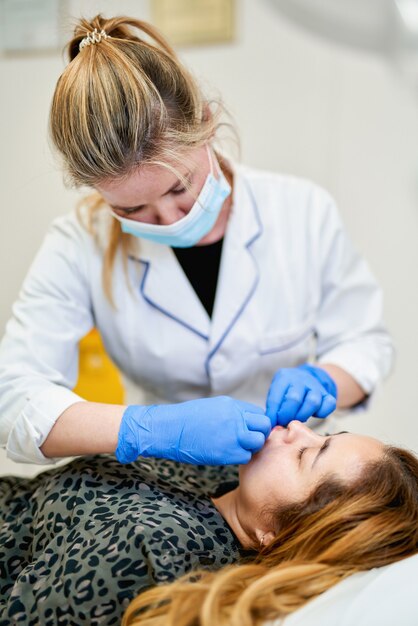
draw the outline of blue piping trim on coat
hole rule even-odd
[[[260,276],[258,266],[253,255],[250,250],[250,246],[260,237],[263,232],[262,223],[257,208],[256,202],[250,186],[244,179],[244,182],[247,187],[252,200],[254,211],[257,221],[259,230],[245,245],[249,254],[250,254],[253,260],[257,275],[253,284],[243,304],[228,326],[216,345],[209,354],[205,363],[205,369],[208,376],[210,378],[209,367],[209,363],[210,361],[219,349],[226,337],[239,318],[242,314],[248,303],[251,299],[259,282]]]
[[[151,306],[159,311],[164,314],[171,319],[177,322],[189,330],[193,332],[203,339],[207,341],[209,340],[209,336],[205,335],[182,320],[178,318],[152,301],[144,292],[146,280],[150,268],[151,262],[142,260],[129,255],[129,258],[137,262],[142,263],[145,267],[144,275],[141,281],[140,288],[140,292],[145,301]]]
[[[305,331],[298,337],[292,341],[282,345],[278,347],[265,350],[261,350],[258,352],[262,355],[265,355],[278,352],[289,349],[295,345],[299,343],[309,335],[315,331],[315,327],[313,326]]]

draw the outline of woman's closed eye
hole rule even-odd
[[[132,215],[141,211],[145,208],[145,204],[144,206],[141,206],[130,209],[123,209],[122,211],[124,215]]]
[[[182,184],[179,186],[169,190],[162,195],[167,195],[170,193],[176,195],[180,195],[188,191],[188,186],[192,185],[193,176],[194,172],[188,174],[185,178],[187,185]],[[113,210],[118,211],[124,215],[122,216],[130,216],[138,213],[144,210],[148,206],[145,204],[143,205],[138,205],[137,207],[127,208],[123,208],[117,207],[110,205],[113,209]]]
[[[182,184],[180,184],[180,186],[176,188],[171,190],[171,193],[178,195],[188,191],[188,188],[192,183],[194,172],[191,172],[185,177],[186,185]]]
[[[184,193],[186,190],[186,188],[184,187],[180,187],[182,188],[172,190],[171,194],[172,193],[176,195]]]

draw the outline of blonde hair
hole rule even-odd
[[[69,63],[57,82],[50,111],[49,126],[51,140],[62,159],[67,184],[77,187],[85,185],[93,187],[108,179],[122,179],[142,165],[157,165],[168,168],[187,186],[186,182],[175,167],[184,164],[184,153],[191,148],[200,146],[211,140],[221,126],[232,127],[219,119],[226,108],[218,101],[208,102],[192,76],[181,63],[172,48],[158,30],[146,22],[124,16],[106,19],[99,14],[91,20],[80,19],[75,28],[74,35],[67,47]],[[122,233],[118,220],[112,220],[104,257],[103,276],[105,293],[111,302],[111,274],[118,248],[122,247],[126,269],[126,257],[132,246],[132,236]],[[98,193],[87,200],[88,215],[87,226],[92,230],[93,216],[105,204]],[[81,42],[93,29],[104,30],[107,36],[98,43],[79,48]]]
[[[418,552],[418,461],[412,453],[395,447],[386,447],[383,457],[365,467],[360,478],[355,483],[347,485],[332,477],[325,480],[304,502],[280,508],[274,514],[277,531],[274,541],[252,558],[217,572],[199,571],[189,573],[174,583],[150,589],[133,600],[126,610],[122,620],[122,626],[252,626],[258,626],[269,620],[288,615],[351,574],[392,563]]]

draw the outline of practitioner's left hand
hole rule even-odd
[[[267,397],[266,412],[272,423],[272,427],[277,425],[286,426],[292,419],[304,422],[311,416],[322,418],[326,417],[336,409],[337,387],[333,379],[323,369],[307,364],[296,367],[279,369],[274,376]]]

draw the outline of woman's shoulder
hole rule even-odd
[[[268,231],[273,237],[283,235],[289,243],[293,242],[291,234],[300,238],[302,228],[310,239],[322,238],[325,231],[332,233],[341,230],[342,222],[338,207],[331,194],[319,184],[307,178],[240,165],[236,169],[236,200],[240,203],[246,203],[254,208],[262,224],[268,224]]]
[[[51,238],[64,245],[70,245],[76,247],[81,247],[85,250],[89,248],[93,251],[96,252],[105,248],[108,242],[112,218],[105,206],[100,206],[93,210],[87,199],[81,201],[78,205],[71,210],[55,218],[51,223],[47,232],[47,238]]]
[[[278,199],[287,207],[290,203],[293,208],[297,206],[306,207],[321,206],[326,207],[334,204],[334,200],[331,194],[320,184],[308,178],[271,170],[256,168],[242,164],[237,164],[235,170],[237,180],[249,185],[256,199],[270,200],[276,204]]]

